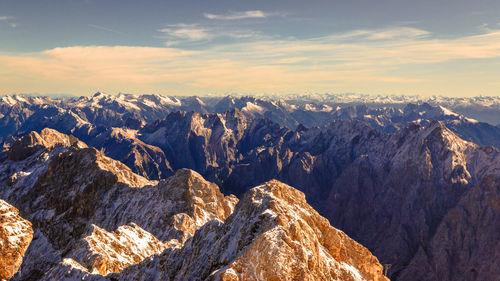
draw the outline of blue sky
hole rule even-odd
[[[500,1],[484,0],[471,1],[463,0],[408,1],[404,0],[354,1],[138,1],[54,0],[22,1],[0,0],[0,94],[23,93],[65,93],[87,95],[95,91],[175,94],[179,95],[240,93],[279,94],[312,92],[429,95],[464,96],[500,94],[500,18]]]

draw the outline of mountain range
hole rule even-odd
[[[496,116],[500,117],[500,99],[485,98],[426,100],[407,103],[389,98],[384,99],[368,100],[361,97],[348,99],[340,99],[336,96],[327,96],[309,98],[299,97],[285,99],[275,99],[246,96],[242,97],[170,97],[159,95],[140,95],[120,94],[116,96],[99,93],[89,97],[53,99],[49,97],[27,96],[5,96],[0,99],[0,141],[5,141],[8,136],[28,133],[33,130],[39,131],[47,126],[89,140],[106,128],[115,127],[136,130],[149,123],[166,118],[169,114],[181,111],[208,114],[223,113],[237,109],[249,119],[267,118],[284,127],[293,130],[300,126],[311,127],[324,126],[335,120],[359,120],[367,123],[372,127],[383,132],[393,132],[412,123],[428,124],[432,120],[444,121],[445,125],[464,139],[482,145],[500,146],[500,128],[496,126]]]
[[[499,212],[500,128],[454,112],[442,103],[457,104],[456,100],[403,103],[391,99],[368,103],[364,99],[339,102],[302,96],[287,100],[253,97],[179,98],[156,95],[107,95],[99,93],[91,97],[55,99],[41,97],[9,96],[0,100],[0,129],[3,149],[0,153],[0,198],[18,209],[23,217],[33,224],[33,240],[24,257],[24,262],[14,280],[62,279],[148,279],[191,280],[204,279],[247,280],[257,272],[264,279],[332,280],[384,280],[380,263],[391,265],[386,274],[393,280],[493,280],[500,276]],[[283,258],[274,271],[258,265],[272,264],[275,256]]]
[[[207,181],[200,174],[188,169],[181,169],[166,180],[151,181],[134,173],[122,163],[108,158],[96,149],[87,147],[83,142],[50,129],[44,129],[40,134],[32,132],[17,140],[0,166],[1,196],[18,208],[6,206],[15,217],[4,212],[5,202],[1,200],[2,230],[12,230],[5,235],[11,246],[19,244],[20,252],[26,251],[21,268],[11,280],[262,280],[300,279],[305,280],[387,280],[382,273],[382,266],[368,250],[331,225],[307,204],[303,193],[278,181],[269,181],[250,190],[239,200],[234,196],[224,196],[216,185]],[[33,229],[20,239],[15,236],[24,232],[32,223]],[[2,247],[2,256],[6,256],[9,250]],[[32,235],[33,239],[27,250],[26,240],[31,240]],[[19,211],[29,222],[18,216]],[[11,277],[9,272],[2,277]],[[1,262],[10,265],[9,260]],[[5,223],[3,217],[10,218]],[[16,257],[16,267],[20,258]]]

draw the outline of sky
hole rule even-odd
[[[281,0],[223,1],[38,0],[0,0],[0,94],[16,94],[25,93],[90,95],[98,91],[109,93],[154,93],[172,95],[272,94],[277,95],[315,93],[356,93],[386,95],[407,95],[463,97],[483,95],[500,96],[500,1],[496,0],[376,0],[285,1]]]

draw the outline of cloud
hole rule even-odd
[[[211,26],[203,27],[197,24],[176,24],[174,25],[169,25],[166,27],[158,30],[156,30],[164,35],[160,38],[167,40],[166,45],[169,46],[178,46],[184,43],[199,43],[199,41],[212,41],[219,38],[229,38],[238,40],[243,39],[255,38],[261,37],[261,33],[251,30],[246,30],[234,28],[223,28],[223,29]]]
[[[356,30],[348,32],[336,34],[329,37],[333,39],[344,40],[358,40],[362,39],[367,40],[388,40],[410,38],[422,38],[427,37],[432,34],[428,31],[420,29],[408,27],[397,27],[393,28],[390,28],[371,30],[364,29],[360,30]]]
[[[233,91],[244,92],[272,92],[289,91],[311,87],[322,81],[371,79],[378,80],[387,79],[373,75],[372,70],[326,69],[254,63],[252,59],[241,57],[237,59],[224,58],[222,54],[212,51],[191,52],[170,48],[130,47],[122,46],[112,47],[94,46],[92,47],[72,47],[51,49],[36,55],[0,56],[0,82],[3,86],[2,91],[47,92],[70,92],[80,94],[87,94],[99,89],[111,92],[126,91],[147,92],[162,89],[178,94],[188,94],[212,92],[229,92]]]
[[[333,34],[309,39],[266,40],[257,42],[237,44],[226,46],[220,46],[219,52],[233,53],[243,52],[247,55],[251,53],[256,58],[269,59],[273,57],[305,57],[324,65],[343,63],[356,63],[366,65],[396,65],[416,63],[420,64],[427,63],[436,63],[460,59],[479,59],[500,57],[500,30],[494,30],[481,34],[450,39],[434,39],[428,31],[396,27],[392,29],[376,30],[360,30],[344,33]]]
[[[275,63],[280,64],[293,64],[301,62],[306,61],[309,59],[305,57],[286,57],[288,58],[284,58],[276,60]]]
[[[213,38],[213,35],[206,29],[193,24],[194,25],[182,24],[175,25],[170,25],[165,28],[157,30],[166,35],[167,39],[172,40],[179,40],[196,41],[205,40]]]
[[[16,18],[12,17],[13,16],[0,16],[0,21],[5,22],[11,27],[13,28],[17,27],[18,24],[11,21]]]
[[[468,90],[481,89],[496,82],[500,72],[497,66],[500,59],[500,30],[492,30],[485,33],[451,39],[434,38],[428,31],[395,27],[379,30],[358,30],[307,39],[279,39],[267,38],[251,41],[216,44],[198,51],[189,51],[173,47],[161,48],[122,46],[109,47],[101,46],[55,48],[32,54],[0,54],[0,84],[6,93],[17,91],[32,92],[71,92],[79,94],[88,94],[95,90],[139,92],[167,92],[171,94],[194,94],[236,92],[252,93],[284,93],[338,91],[374,92],[410,94],[419,93],[465,95]],[[208,37],[205,35],[185,35],[181,32],[174,36],[191,40]],[[193,25],[179,25],[168,27],[175,30],[201,28]],[[496,61],[488,66],[485,61]],[[489,91],[494,92],[499,88],[493,88]]]
[[[88,24],[88,26],[96,29],[107,31],[113,33],[119,34],[121,35],[125,35],[125,33],[118,31],[105,27],[93,24]]]
[[[237,12],[230,12],[226,14],[216,14],[204,13],[205,18],[213,20],[235,20],[244,19],[261,18],[265,18],[269,15],[260,10],[249,10],[251,11]]]

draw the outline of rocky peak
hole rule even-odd
[[[215,184],[206,181],[198,174],[187,169],[179,171],[169,179],[161,182],[156,186],[148,186],[141,188],[133,188],[118,185],[106,186],[107,190],[98,190],[93,193],[100,194],[98,199],[88,195],[81,199],[87,202],[78,202],[73,205],[95,205],[91,215],[86,218],[85,227],[86,231],[80,234],[80,238],[67,249],[65,259],[70,259],[72,263],[60,264],[51,270],[52,277],[56,279],[60,278],[57,268],[68,265],[73,269],[94,274],[104,275],[114,272],[119,272],[129,266],[139,262],[152,255],[157,254],[168,248],[178,248],[200,227],[208,221],[213,219],[224,220],[232,211],[237,200],[234,196],[224,197]],[[79,221],[79,217],[64,217],[69,221]],[[65,213],[71,212],[70,208]]]
[[[178,215],[174,221],[175,228],[184,232],[184,240],[193,235],[196,230],[208,221],[214,219],[225,220],[233,211],[238,199],[233,195],[225,196],[220,192],[219,188],[216,184],[206,181],[201,175],[194,171],[189,169],[180,169],[171,177],[164,182],[160,183],[159,187],[164,196],[175,202],[187,202],[183,209],[182,215]]]
[[[42,148],[49,150],[53,149],[56,145],[67,146],[75,146],[81,148],[86,147],[86,145],[73,136],[60,133],[54,129],[45,128],[39,133],[33,131],[22,137],[20,139],[13,143],[8,153],[8,158],[15,161],[19,161],[25,159],[30,156],[34,153]]]
[[[306,203],[304,194],[297,190],[280,182],[273,180],[248,191],[237,205],[233,214],[223,223],[219,221],[211,221],[200,228],[190,240],[180,249],[172,251],[166,251],[159,256],[128,268],[120,274],[112,275],[113,279],[126,280],[158,278],[172,280],[343,280],[387,280],[382,273],[382,267],[374,256],[365,248],[340,231],[334,228],[310,206]]]
[[[136,173],[147,178],[152,179],[166,178],[173,173],[169,163],[166,159],[164,152],[159,148],[155,146],[146,144],[137,138],[137,130],[113,127],[98,133],[95,137],[90,138],[89,145],[97,148],[101,148],[108,157],[118,160],[128,166]]]
[[[215,111],[216,112],[221,113],[227,111],[225,110],[230,110],[234,108],[235,108],[235,99],[233,96],[229,95],[224,97],[216,103],[214,107]]]
[[[291,187],[276,180],[272,180],[260,186],[251,189],[246,193],[235,211],[234,215],[227,220],[225,224],[229,225],[243,216],[251,222],[244,227],[250,228],[247,233],[251,238],[248,244],[240,242],[236,259],[228,266],[216,272],[224,280],[231,280],[235,277],[239,280],[248,280],[255,273],[267,280],[299,279],[304,280],[386,280],[382,273],[382,267],[376,258],[365,248],[350,238],[341,231],[334,228],[308,204],[303,193]]]
[[[207,181],[199,173],[186,169],[179,169],[174,176],[160,182],[150,181],[135,174],[124,165],[105,156],[96,149],[72,146],[58,148],[47,157],[28,158],[22,161],[48,161],[47,168],[36,173],[36,183],[31,187],[22,188],[23,182],[19,182],[17,203],[35,226],[37,238],[19,275],[52,279],[67,278],[68,272],[98,278],[111,273],[123,279],[149,279],[151,273],[172,280],[196,278],[231,280],[252,280],[255,272],[267,279],[329,280],[333,278],[347,280],[384,280],[379,262],[364,248],[333,227],[307,204],[303,193],[277,181],[271,181],[248,192],[239,204],[235,196],[224,196],[216,185]],[[50,146],[50,142],[43,140],[52,134],[42,133],[33,137],[36,141]],[[33,164],[19,166],[19,173],[28,173]],[[159,259],[167,268],[155,265],[155,259]],[[144,270],[143,265],[153,269]]]
[[[16,273],[22,262],[24,254],[26,251],[33,237],[33,232],[31,223],[19,216],[19,211],[15,208],[4,201],[0,199],[0,280],[9,279]]]
[[[155,181],[150,181],[145,178],[134,173],[127,166],[120,162],[107,157],[101,152],[91,147],[88,151],[89,155],[95,162],[101,170],[107,171],[112,173],[117,177],[117,181],[128,185],[132,187],[141,187],[147,185],[153,184]],[[85,149],[80,151],[86,151]]]
[[[385,152],[390,158],[391,165],[395,168],[407,167],[409,165],[418,165],[417,169],[422,171],[424,179],[430,180],[432,176],[438,177],[440,181],[448,181],[467,184],[472,176],[467,170],[469,164],[467,163],[471,152],[478,147],[474,144],[463,140],[457,136],[451,131],[440,121],[433,121],[427,126],[413,125],[397,132],[389,139],[388,144],[397,149]]]
[[[49,164],[47,171],[39,180],[39,186],[58,186],[60,191],[66,188],[70,191],[76,188],[85,188],[86,185],[97,179],[103,180],[105,184],[101,184],[101,187],[110,186],[117,182],[125,184],[131,187],[141,187],[155,183],[150,181],[134,173],[126,166],[120,162],[107,157],[101,152],[93,148],[70,148],[54,157]],[[71,185],[73,183],[78,185]]]
[[[97,92],[91,97],[95,98],[106,97],[107,95],[101,92]]]

